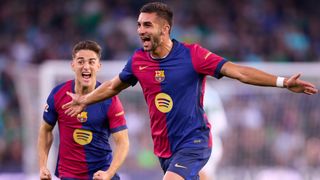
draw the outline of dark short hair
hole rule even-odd
[[[81,41],[76,44],[73,48],[72,53],[72,57],[75,57],[75,55],[78,51],[83,50],[89,50],[93,51],[97,54],[100,59],[101,57],[101,52],[102,50],[100,46],[97,42],[89,40],[84,40],[86,41]]]
[[[157,15],[158,16],[166,20],[170,26],[170,30],[172,26],[173,16],[173,12],[166,4],[159,2],[151,2],[146,4],[140,9],[140,13],[156,13]]]

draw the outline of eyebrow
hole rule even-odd
[[[83,57],[77,57],[76,60],[85,60],[85,58]],[[96,61],[98,59],[94,58],[90,58],[87,60],[91,61],[92,60]]]
[[[145,25],[148,24],[146,25],[151,24],[153,23],[150,21],[145,21],[143,22],[137,21],[138,26],[139,24],[143,24]]]

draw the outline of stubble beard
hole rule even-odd
[[[149,49],[145,49],[146,51],[151,52],[155,52],[158,47],[160,46],[161,42],[160,35],[154,35],[156,36],[152,36],[150,39],[151,43],[151,48]]]

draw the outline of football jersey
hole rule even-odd
[[[55,175],[61,178],[92,179],[94,173],[99,170],[106,170],[110,166],[112,159],[112,151],[108,139],[111,133],[114,133],[123,130],[127,128],[122,105],[118,97],[116,96],[98,103],[87,106],[77,117],[72,117],[64,113],[66,109],[62,109],[62,105],[73,100],[65,93],[68,91],[74,93],[74,88],[75,84],[74,80],[70,80],[55,87],[50,94],[47,100],[47,104],[42,118],[53,127],[58,121],[60,143],[56,170]],[[99,86],[100,82],[97,82],[97,86]]]
[[[220,69],[226,61],[221,57],[196,44],[186,44],[173,40],[173,47],[169,54],[164,59],[153,59],[150,54],[142,49],[138,49],[128,61],[121,73],[119,74],[120,80],[133,86],[139,81],[148,107],[151,123],[151,131],[154,144],[154,153],[158,156],[164,158],[170,157],[175,151],[184,148],[211,147],[210,125],[203,110],[203,98],[206,74],[217,78],[221,78]]]

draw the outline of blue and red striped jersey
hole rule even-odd
[[[189,147],[211,147],[210,125],[203,110],[203,98],[206,74],[217,78],[221,78],[220,70],[223,65],[227,61],[221,57],[196,44],[185,44],[173,39],[173,47],[169,54],[164,59],[153,59],[150,54],[142,49],[137,50],[129,60],[119,76],[122,82],[128,83],[134,86],[138,81],[142,88],[145,99],[149,109],[152,136],[154,144],[154,153],[158,156],[164,158],[170,157],[174,152],[182,148]]]
[[[57,177],[62,178],[92,179],[94,173],[99,170],[106,170],[110,166],[112,159],[112,151],[108,139],[111,133],[114,133],[123,130],[127,128],[122,105],[118,97],[116,96],[98,103],[87,106],[77,117],[71,117],[66,114],[62,108],[62,105],[72,100],[66,93],[68,91],[74,93],[74,80],[70,80],[55,87],[51,92],[47,100],[47,105],[43,114],[43,119],[49,124],[53,126],[58,122],[59,132],[59,140],[60,140],[58,157],[56,171],[55,173]],[[97,82],[97,86],[99,86],[100,82]]]

